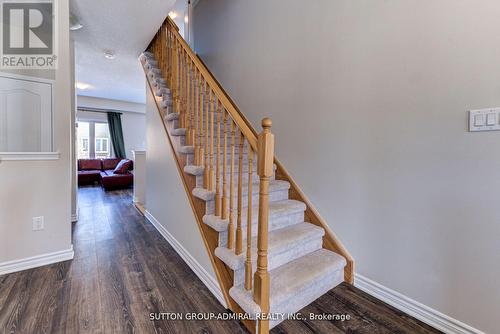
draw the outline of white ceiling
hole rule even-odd
[[[138,56],[145,49],[174,4],[176,0],[71,0],[71,11],[79,20],[84,28],[72,32],[72,36],[75,41],[76,67],[76,81],[91,85],[87,90],[77,89],[77,95],[97,97],[141,103],[145,103],[145,90],[144,73],[138,62]],[[115,50],[116,58],[112,60],[106,59],[103,54],[105,49]]]

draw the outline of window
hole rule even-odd
[[[88,146],[89,141],[88,138],[81,138],[82,144],[81,142],[82,152],[88,152],[89,150],[89,144]]]
[[[107,123],[97,123],[96,121],[94,130],[95,136],[95,158],[109,158],[111,155],[109,142],[110,140],[109,127]]]
[[[78,122],[77,125],[77,140],[78,158],[81,159],[89,159],[90,157],[89,137],[90,135],[90,123],[88,122]]]
[[[108,158],[112,156],[108,124],[103,122],[89,121],[77,121],[78,147],[78,159]]]
[[[108,138],[96,138],[95,141],[95,150],[96,154],[107,154],[109,157],[109,151]]]

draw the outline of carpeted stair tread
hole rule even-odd
[[[321,249],[301,257],[284,265],[274,269],[269,272],[270,278],[270,313],[293,313],[298,311],[322,295],[342,282],[344,278],[343,269],[346,264],[346,259],[335,253],[325,249]],[[230,295],[244,311],[251,315],[260,314],[260,308],[253,300],[252,291],[245,290],[244,286],[240,286],[232,287],[229,291]],[[271,329],[281,321],[270,321]]]
[[[270,230],[273,230],[273,220],[279,217],[292,215],[296,213],[300,213],[306,211],[306,206],[303,202],[288,199],[286,200],[278,201],[269,203],[269,222]],[[226,232],[229,221],[228,219],[222,220],[220,217],[212,215],[205,215],[203,218],[203,222],[219,232]],[[252,221],[253,231],[257,231],[256,228],[258,220],[258,203],[253,203],[252,212]],[[242,227],[245,227],[246,232],[247,218],[247,210],[242,211]]]
[[[271,270],[276,267],[273,263],[273,258],[277,256],[285,257],[284,263],[290,262],[295,259],[294,254],[297,254],[297,250],[301,248],[306,248],[313,238],[321,240],[324,234],[324,229],[305,222],[296,224],[268,232],[268,258],[269,264],[268,269]],[[215,250],[215,255],[233,270],[244,269],[246,258],[246,239],[242,244],[244,245],[242,254],[236,255],[234,249],[230,249],[226,247],[217,247]],[[256,265],[257,253],[257,238],[252,238],[252,262]],[[316,249],[321,248],[321,241]],[[282,265],[283,259],[280,263]]]
[[[210,191],[206,189],[197,187],[193,189],[193,195],[198,198],[207,201],[214,200],[215,195],[215,191]],[[280,180],[271,180],[269,183],[269,193],[273,193],[271,192],[286,190],[290,188],[290,183],[286,181]],[[259,190],[258,183],[253,183],[252,190],[252,195],[258,194]],[[248,185],[243,183],[242,188],[242,193],[245,198],[248,192]],[[237,191],[235,191],[235,196],[237,196]]]

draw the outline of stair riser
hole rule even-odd
[[[304,221],[304,211],[287,214],[283,214],[269,217],[269,231],[275,230],[296,224],[300,223]],[[257,236],[258,232],[258,216],[254,214],[252,217],[252,237]],[[219,233],[219,246],[227,247],[227,231]],[[242,212],[242,230],[244,231],[244,235],[246,235],[247,218],[246,209],[245,212]],[[235,216],[234,221],[236,225],[237,220]]]
[[[317,238],[304,240],[303,242],[294,245],[290,247],[284,252],[278,254],[274,254],[271,252],[268,253],[268,270],[271,270],[301,257],[322,248],[322,236]],[[234,271],[234,286],[244,284],[245,276],[245,269],[243,268]],[[253,263],[252,273],[255,273],[257,267],[255,254],[253,254],[252,265]]]
[[[291,314],[300,310],[343,282],[344,280],[344,270],[339,270],[333,271],[333,270],[316,279],[311,281],[311,284],[307,286],[307,288],[296,292],[297,297],[292,300],[286,300],[281,304],[275,305],[271,305],[270,313],[276,312],[275,309],[282,313],[289,313]],[[277,320],[273,321],[270,321],[270,330],[283,321],[283,320]]]
[[[179,121],[177,118],[176,120],[166,121],[167,123],[168,128],[171,129],[175,129],[179,128]]]
[[[288,199],[288,189],[284,190],[282,190],[271,192],[269,194],[269,200],[270,202],[279,201],[283,200]],[[215,201],[211,200],[206,202],[206,214],[214,214],[215,210]],[[242,196],[242,200],[243,208],[246,208],[248,204],[248,197],[249,196],[246,195]],[[259,195],[258,193],[254,194],[253,193],[252,199],[253,203],[258,203]],[[234,198],[235,203],[237,203],[237,198],[236,196],[232,197]],[[229,198],[228,201],[229,203]]]
[[[239,148],[235,148],[234,156],[235,164],[236,165],[239,158]],[[226,155],[228,160],[228,164],[229,164],[229,160],[232,153],[231,152],[229,145],[228,144],[226,151]],[[220,157],[220,159],[222,159],[224,155],[223,149],[224,149],[222,144],[221,144],[219,153]],[[214,149],[213,153],[214,159],[215,161],[217,154],[217,147],[214,142]],[[243,154],[244,159],[246,159],[247,155],[247,149],[245,148],[244,147]],[[257,157],[255,153],[254,154],[254,161],[256,161]],[[208,147],[209,151],[210,149],[210,144]],[[184,136],[186,135],[181,135]],[[204,143],[203,146],[204,148]]]
[[[171,136],[171,138],[175,145],[176,146],[178,147],[186,145],[185,144],[185,137],[183,136]],[[193,162],[188,162],[188,164],[191,164]]]
[[[242,162],[243,170],[242,168],[243,173],[248,173],[249,162],[244,155]],[[187,165],[194,165],[194,153],[182,153],[186,155],[188,161]],[[226,163],[226,173],[230,175],[231,161],[228,156]],[[234,172],[236,176],[239,169],[239,161],[235,158],[234,165]],[[222,176],[223,171],[224,159],[221,157],[219,161],[220,175]],[[217,160],[215,155],[213,158],[213,169],[215,174],[217,164]],[[258,163],[255,158],[253,161],[253,170],[256,170]],[[206,160],[206,156],[204,154],[204,160]],[[181,136],[173,136],[176,137],[185,137]]]
[[[202,188],[204,185],[204,177],[203,175],[200,175],[196,176],[196,187],[198,187]],[[244,169],[243,170],[243,180],[242,185],[245,185],[244,186],[248,185],[248,171]],[[259,177],[256,172],[253,172],[252,176],[254,183],[253,181],[254,184],[258,182],[259,178]],[[237,192],[238,179],[238,175],[236,171],[234,177],[235,178],[234,187],[234,188]],[[225,174],[227,179],[227,184],[229,184],[230,177],[230,173]],[[275,175],[271,176],[271,180],[275,180]],[[222,173],[220,177],[221,179],[221,184],[223,179],[223,177]],[[229,192],[229,187],[228,185],[227,191]]]
[[[230,155],[231,153],[231,142],[228,137],[228,139],[226,145],[226,154]],[[220,154],[223,155],[224,143],[223,137],[221,135],[221,139],[219,145],[220,150]],[[234,144],[235,158],[237,158],[237,154],[239,153],[239,145],[237,140],[235,146]],[[217,137],[215,137],[213,147],[214,145],[214,155],[216,154],[217,146]],[[177,121],[173,127],[175,129],[179,128],[179,119],[175,120]],[[246,154],[248,152],[248,148],[245,144],[242,151]],[[211,143],[211,139],[209,136],[208,141],[208,147],[210,148]],[[172,120],[170,121],[164,120],[168,123],[175,122]],[[204,141],[205,140],[205,136],[203,136],[202,140]],[[197,134],[197,142],[199,137]],[[164,116],[165,118],[165,113]]]
[[[165,121],[164,119],[164,123],[169,131],[170,134],[173,132],[171,131],[178,128],[178,120],[169,121]],[[176,136],[171,136],[174,137],[178,137]]]

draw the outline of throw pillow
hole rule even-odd
[[[116,166],[113,172],[113,173],[118,174],[126,174],[130,168],[132,164],[132,161],[127,159],[122,159]]]

